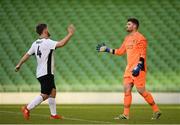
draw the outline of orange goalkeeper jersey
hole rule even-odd
[[[143,56],[144,60],[145,71],[147,70],[146,65],[146,55],[147,41],[145,37],[140,33],[138,31],[133,33],[132,33],[126,36],[123,42],[123,43],[120,48],[116,49],[115,50],[115,55],[122,55],[126,53],[127,53],[127,64],[126,69],[124,75],[124,77],[132,76],[132,71],[135,66],[137,66],[137,65],[141,56],[142,58]]]

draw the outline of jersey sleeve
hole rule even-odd
[[[115,50],[115,55],[120,55],[118,56],[125,54],[126,50],[125,45],[125,41],[124,41],[120,48],[116,49]]]
[[[31,55],[35,54],[35,51],[34,44],[32,44],[31,47],[27,52],[27,54]]]
[[[56,47],[57,41],[56,41],[49,39],[48,44],[49,48],[54,50]]]
[[[140,57],[145,58],[146,58],[146,54],[147,44],[147,40],[145,39],[141,39],[138,43],[138,48],[140,52]]]

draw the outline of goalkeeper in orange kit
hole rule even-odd
[[[152,107],[153,113],[152,119],[158,119],[161,115],[161,113],[152,96],[151,93],[146,90],[145,85],[147,68],[146,65],[146,57],[147,41],[145,37],[139,32],[138,33],[139,21],[134,18],[130,18],[127,20],[127,24],[126,29],[129,34],[126,36],[120,48],[116,49],[112,49],[107,47],[104,43],[98,45],[97,47],[97,51],[100,52],[105,52],[120,56],[126,53],[127,55],[127,65],[125,70],[123,84],[124,82],[124,110],[123,114],[122,114],[117,117],[114,118],[117,119],[129,119],[130,105],[131,107],[132,98],[132,94],[131,94],[134,84],[137,90],[151,107]]]

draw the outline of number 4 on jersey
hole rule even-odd
[[[37,57],[38,55],[40,59],[42,54],[39,48],[41,47],[39,45],[37,51]]]

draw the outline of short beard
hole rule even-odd
[[[47,34],[49,38],[51,36],[49,32]]]
[[[129,33],[133,31],[131,30],[125,30]]]
[[[127,30],[125,31],[129,32],[131,31]]]

